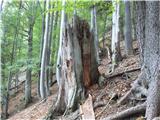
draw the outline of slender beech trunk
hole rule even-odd
[[[51,82],[50,80],[50,85],[51,87],[52,83],[56,81],[55,79],[53,82],[53,78],[55,73],[55,65],[56,61],[55,58],[57,55],[57,50],[56,52],[57,48],[57,45],[58,43],[56,39],[58,39],[56,34],[55,33],[55,32],[54,32],[53,37],[54,40],[52,44],[51,50],[51,54],[50,58],[51,56],[50,60],[51,58],[50,63],[53,69],[50,69],[50,78]],[[54,11],[54,18],[53,27],[54,31],[58,28],[57,27],[58,19],[58,14],[59,14],[57,10],[55,13]]]
[[[50,95],[49,85],[50,87],[49,83],[51,83],[51,78],[50,80],[51,76],[50,78],[51,73],[50,75],[51,71],[51,67],[50,69],[51,65],[51,51],[52,37],[52,33],[54,28],[52,27],[54,26],[53,23],[54,13],[53,11],[50,17],[49,24],[49,33],[48,37],[49,35],[48,40],[47,55],[47,61],[46,59],[47,65],[49,68],[47,68],[46,75],[47,73],[46,78],[46,84],[47,88],[46,86],[47,94],[48,95]],[[55,8],[54,7],[54,4],[53,4],[51,9]]]
[[[46,14],[45,23],[45,27],[46,25],[45,29],[44,38],[43,49],[42,53],[41,66],[40,82],[40,94],[42,99],[45,99],[46,97],[46,86],[45,82],[46,76],[46,62],[47,58],[46,60],[47,54],[48,40],[49,25],[49,17],[50,19],[49,13]],[[49,8],[49,0],[46,0],[46,7],[47,9],[46,10],[50,9]]]
[[[32,69],[29,67],[27,67],[26,75],[25,88],[25,105],[26,105],[31,102],[31,79]],[[33,36],[33,24],[31,23],[30,22],[28,36],[29,36],[28,41],[28,56],[27,54],[28,58],[27,65],[30,65],[31,64],[32,54],[32,48],[33,44],[32,46],[33,42],[32,44]]]
[[[41,63],[42,55],[43,47],[44,39],[45,25],[45,14],[43,13],[44,12],[46,8],[46,0],[44,0],[44,9],[42,13],[42,11],[41,10],[41,14],[43,14],[42,19],[42,29],[41,42],[40,53],[40,57],[39,58],[40,62],[39,66],[41,69]],[[38,85],[38,93],[39,97],[41,97],[40,94],[40,78],[41,70],[39,70],[39,74]]]
[[[132,39],[132,34],[131,19],[130,5],[130,1],[125,1],[125,49],[126,55],[132,55],[133,54]]]
[[[131,12],[132,26],[132,36],[133,40],[137,40],[136,35],[136,14],[135,9],[136,7],[135,2],[132,2],[131,7]]]
[[[94,45],[96,49],[95,54],[97,61],[98,65],[99,63],[99,42],[97,28],[97,22],[96,18],[97,20],[96,15],[97,17],[96,12],[96,6],[93,6],[91,10],[91,31],[92,31],[94,35],[93,34],[94,40]]]
[[[32,4],[30,9],[32,10],[31,15],[32,16],[28,16],[29,25],[28,38],[28,52],[27,54],[28,58],[27,65],[31,65],[32,63],[32,57],[33,41],[33,28],[35,23],[35,19],[37,7],[38,5],[38,1],[36,1],[36,6],[34,9],[34,4],[35,4],[33,0],[32,3]],[[31,67],[27,67],[26,74],[25,89],[25,104],[27,107],[28,103],[32,102],[31,101],[31,90],[32,74],[32,69]]]
[[[122,59],[120,51],[120,46],[119,31],[119,3],[113,0],[112,2],[114,9],[114,11],[112,17],[112,41],[111,45],[112,57],[112,73],[114,70],[115,66],[119,60],[120,61]]]

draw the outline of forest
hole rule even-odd
[[[151,1],[111,0],[0,0],[0,82],[0,112],[1,120],[42,120],[102,120],[160,120],[160,1]]]

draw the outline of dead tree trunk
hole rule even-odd
[[[55,107],[54,112],[67,113],[70,111],[74,111],[78,107],[78,103],[80,103],[85,97],[85,90],[94,83],[98,80],[98,70],[96,64],[91,64],[96,62],[95,52],[92,52],[92,50],[95,50],[92,31],[91,33],[90,30],[89,26],[87,22],[83,20],[80,20],[78,16],[74,16],[72,24],[67,24],[67,21],[65,22],[62,35],[62,43],[59,44],[63,45],[59,48],[61,52],[60,56],[61,60],[61,64],[58,65],[59,73],[60,74],[58,83],[59,89],[58,98]],[[53,119],[53,114],[49,117]]]

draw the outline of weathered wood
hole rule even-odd
[[[103,78],[104,77],[107,79],[119,76],[125,74],[123,73],[127,73],[137,71],[141,69],[141,68],[138,67],[138,68],[131,69],[122,71],[117,73],[115,72],[112,74],[105,76],[103,74]]]
[[[80,105],[80,114],[82,114],[82,120],[85,120],[90,119],[95,120],[95,117],[93,109],[92,97],[89,93],[89,96],[85,102],[84,104]]]
[[[98,67],[97,60],[94,54],[95,54],[95,47],[92,33],[90,30],[89,25],[85,20],[81,20],[78,16],[74,15],[72,23],[70,24],[67,23],[67,19],[65,17],[65,22],[63,26],[62,37],[60,41],[59,53],[59,57],[58,59],[59,61],[57,75],[59,76],[57,77],[59,89],[58,94],[58,98],[54,109],[52,113],[54,112],[58,112],[65,115],[71,113],[69,112],[75,111],[78,107],[79,103],[81,103],[85,98],[85,89],[89,88],[90,86],[96,82],[97,82],[99,73],[98,72]],[[54,117],[53,116],[52,114],[50,118]]]
[[[123,111],[118,113],[105,118],[102,120],[124,120],[124,118],[126,118],[132,115],[140,114],[141,113],[145,113],[146,105],[146,101],[145,103],[138,105],[134,107],[132,107]]]

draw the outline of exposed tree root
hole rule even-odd
[[[108,102],[102,110],[102,111],[99,112],[96,116],[96,118],[104,112],[107,108],[110,103],[110,102],[113,98],[115,96],[112,96],[109,100]]]
[[[106,103],[105,101],[97,101],[99,102],[95,102],[93,107],[94,109],[94,110],[99,107],[101,107],[107,104]]]
[[[121,105],[119,104],[124,104],[128,101],[129,97],[132,93],[132,89],[131,89],[118,101],[117,104]]]
[[[107,79],[110,78],[116,77],[124,74],[125,73],[132,72],[142,69],[140,68],[133,68],[135,69],[130,69],[126,71],[127,70],[123,71],[116,73],[116,72],[112,74],[106,76],[104,74],[103,77]]]
[[[141,113],[145,113],[146,106],[146,102],[143,103],[143,104],[135,106],[136,107],[132,107],[123,111],[118,113],[105,118],[103,119],[106,120],[124,120],[124,118],[126,118],[132,115],[138,114]]]
[[[118,104],[124,104],[128,101],[132,94],[135,98],[136,100],[136,97],[141,97],[141,95],[146,96],[147,96],[147,93],[148,89],[147,91],[148,87],[147,89],[148,84],[145,79],[145,75],[142,71],[141,73],[138,77],[134,82],[132,85],[132,87],[118,102]]]

